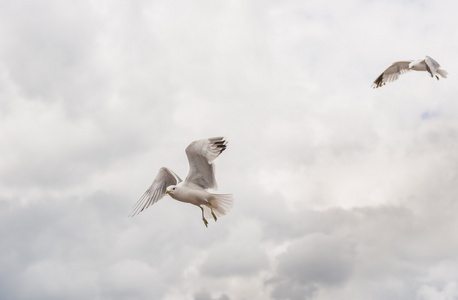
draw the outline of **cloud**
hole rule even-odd
[[[361,208],[350,210],[328,210],[320,212],[300,213],[306,220],[301,225],[305,234],[291,242],[284,252],[275,257],[278,265],[274,277],[268,280],[267,284],[273,286],[272,296],[276,299],[326,299],[339,296],[361,299],[370,295],[376,299],[387,299],[391,297],[415,297],[416,293],[426,294],[435,289],[439,290],[447,284],[453,286],[454,276],[447,267],[454,264],[443,259],[451,259],[458,244],[444,242],[450,239],[455,221],[446,218],[441,220],[435,219],[444,214],[440,211],[416,213],[405,207],[385,207]],[[425,286],[424,282],[435,283],[432,287]],[[396,281],[392,278],[396,274]]]
[[[268,267],[268,260],[264,250],[261,246],[261,231],[258,224],[253,224],[247,221],[238,223],[235,228],[231,228],[231,232],[228,238],[223,242],[213,247],[211,252],[209,252],[201,267],[201,272],[202,276],[214,277],[239,276],[251,276],[255,275]]]
[[[276,287],[273,292],[274,299],[292,299],[306,297],[307,295],[312,296],[317,289],[316,285],[336,285],[344,283],[350,275],[354,262],[354,251],[350,245],[345,245],[344,241],[337,241],[334,237],[317,234],[312,234],[292,244],[285,253],[278,258],[278,268],[277,275],[271,282],[275,283]],[[297,294],[299,293],[304,295],[301,297]]]
[[[218,298],[212,298],[210,294],[205,292],[199,292],[194,295],[194,300],[214,300],[212,299],[219,300],[230,300],[230,298],[226,295],[224,294],[222,295]]]
[[[458,245],[452,229],[456,227],[458,107],[453,74],[458,67],[456,58],[455,3],[351,1],[347,3],[290,1],[287,5],[273,1],[194,2],[176,0],[97,3],[90,2],[28,1],[4,2],[0,11],[0,216],[0,296],[6,299],[180,299],[448,299],[456,296],[456,273],[449,266],[456,265]],[[195,139],[224,135],[229,141],[228,148],[215,163],[220,192],[234,194],[236,204],[230,214],[204,228],[198,208],[165,198],[133,219],[127,217],[131,207],[147,188],[160,167],[167,166],[185,179],[188,170],[184,148]],[[415,73],[375,91],[369,88],[378,73],[395,60],[420,58],[427,54],[435,57],[452,76],[439,82]]]

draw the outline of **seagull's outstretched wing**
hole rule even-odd
[[[426,56],[425,61],[426,64],[432,66],[437,69],[438,68],[440,67],[439,63],[430,57],[428,56]]]
[[[436,75],[436,70],[441,67],[440,66],[439,63],[430,57],[428,56],[426,56],[425,60],[426,70],[430,73],[431,77],[434,77],[435,73]]]
[[[205,189],[216,189],[217,185],[215,177],[214,166],[213,160],[217,158],[226,148],[227,141],[222,137],[215,137],[213,138],[198,140],[191,143],[186,149],[186,153],[188,158],[190,169],[185,182],[191,183],[199,186]]]
[[[394,63],[381,74],[374,82],[372,86],[373,88],[377,88],[382,86],[386,84],[387,82],[391,82],[397,80],[399,76],[400,75],[408,71],[409,65],[412,62],[408,61],[400,61]]]
[[[149,188],[137,202],[134,206],[132,212],[130,216],[133,216],[139,213],[155,203],[159,200],[164,197],[165,193],[167,187],[171,185],[175,185],[182,181],[178,175],[177,175],[171,170],[165,167],[161,167],[159,171]]]

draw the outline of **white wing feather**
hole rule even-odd
[[[186,153],[188,158],[190,169],[188,175],[185,180],[185,183],[191,183],[206,189],[216,189],[217,185],[215,175],[215,166],[213,162],[226,148],[227,141],[222,136],[213,138],[198,140],[191,143],[186,149]]]
[[[426,56],[425,61],[426,64],[435,68],[435,69],[440,68],[440,67],[439,63],[430,57],[428,56]]]
[[[435,60],[428,56],[427,55],[424,61],[425,61],[426,70],[430,73],[431,77],[435,77],[434,76],[436,73],[436,69],[440,68],[440,66]]]
[[[384,85],[388,82],[390,82],[394,81],[398,79],[400,75],[408,71],[409,65],[412,61],[400,61],[394,63],[381,74],[374,82],[372,86],[376,88],[380,87]]]
[[[133,216],[139,213],[155,203],[164,197],[165,193],[167,187],[171,185],[175,185],[182,181],[178,175],[177,175],[171,170],[165,167],[161,167],[159,171],[149,188],[137,202],[134,206],[132,212],[130,216]]]

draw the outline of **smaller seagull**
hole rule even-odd
[[[447,71],[440,69],[440,65],[435,60],[428,56],[426,56],[424,60],[410,61],[399,61],[394,63],[381,74],[374,82],[372,86],[373,88],[377,88],[382,86],[389,82],[397,80],[400,75],[411,70],[420,71],[426,71],[430,73],[431,77],[435,77],[439,80],[438,74],[442,76],[443,78],[447,78]]]
[[[210,217],[210,213],[216,223],[218,217],[227,214],[231,209],[233,202],[233,196],[230,194],[219,194],[209,193],[206,189],[216,189],[217,185],[215,177],[215,166],[213,162],[226,148],[227,141],[222,137],[215,137],[213,138],[203,139],[192,142],[185,150],[188,158],[190,169],[188,175],[184,181],[171,170],[165,167],[161,168],[149,188],[138,201],[134,206],[131,216],[138,214],[161,199],[167,194],[176,200],[198,206],[202,211],[202,218],[206,227],[208,227],[208,222],[204,216]]]

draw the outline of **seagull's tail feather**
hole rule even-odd
[[[448,72],[442,69],[436,69],[436,73],[437,73],[443,77],[443,78],[447,78],[447,76]]]
[[[205,209],[204,208],[206,215],[208,212],[211,217],[211,210],[212,208],[214,213],[217,217],[219,217],[225,215],[230,211],[233,205],[233,200],[234,202],[233,196],[230,194],[211,194],[211,196],[209,199],[211,209]]]

